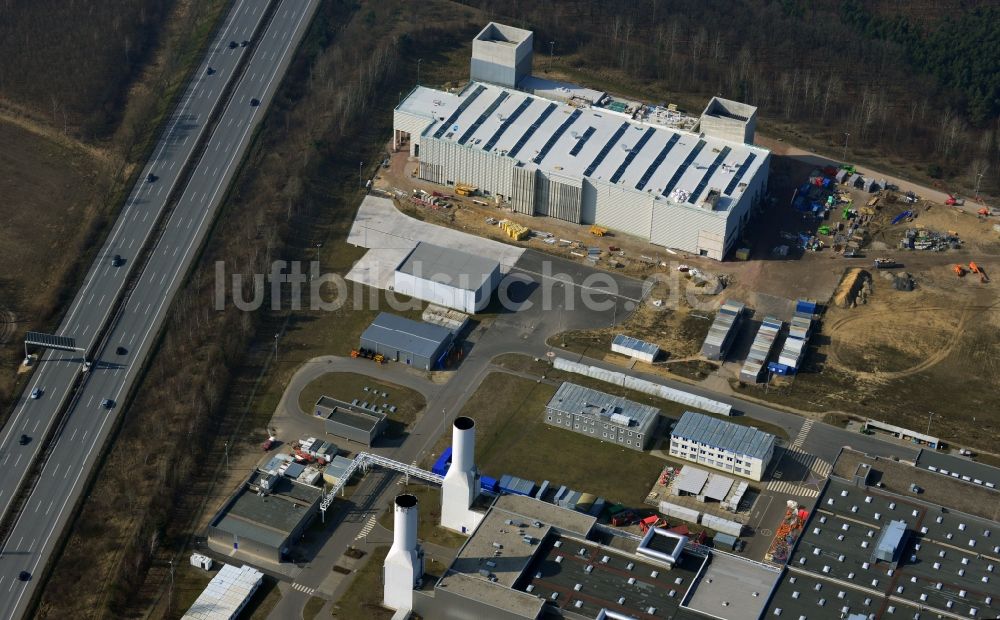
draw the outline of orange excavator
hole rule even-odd
[[[969,263],[969,268],[972,273],[979,274],[982,283],[986,283],[990,281],[984,270],[973,261]]]
[[[965,274],[965,269],[962,265],[956,264],[955,264],[952,269],[955,274],[959,277],[963,277]]]

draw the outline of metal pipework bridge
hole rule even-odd
[[[411,476],[441,486],[444,477],[418,467],[374,454],[362,452],[356,455],[351,465],[332,488],[321,499],[320,508],[325,518],[325,513],[335,498],[338,492],[342,492],[350,478],[358,471],[366,472],[373,467],[377,466],[396,471],[405,475],[407,479]]]

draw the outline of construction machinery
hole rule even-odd
[[[635,512],[631,510],[625,510],[615,515],[611,518],[611,524],[616,527],[625,527],[635,523],[637,516]]]
[[[984,270],[973,261],[970,261],[969,268],[971,272],[979,275],[982,283],[986,283],[990,281]]]
[[[953,195],[948,192],[945,202],[945,206],[959,206],[964,205],[964,199]]]
[[[963,277],[965,274],[965,270],[963,266],[958,264],[955,264],[952,269],[955,274],[959,277]]]
[[[665,527],[668,525],[667,521],[656,515],[650,515],[640,520],[639,523],[641,531],[645,534],[650,528]]]
[[[885,269],[897,267],[900,265],[893,258],[889,257],[883,257],[874,259],[873,266],[877,269]]]
[[[604,227],[599,226],[595,224],[591,226],[589,230],[590,234],[596,237],[603,237],[608,234],[608,229]]]
[[[989,209],[985,207],[983,207],[978,210],[978,215],[985,217],[989,216],[991,213]]]
[[[457,183],[455,187],[455,193],[460,196],[466,197],[470,197],[475,195],[478,190],[477,187],[462,183]]]

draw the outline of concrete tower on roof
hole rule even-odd
[[[531,75],[533,56],[533,32],[493,22],[490,22],[473,40],[470,76],[471,81],[482,81],[513,88],[525,77]]]
[[[418,516],[417,508],[418,500],[414,495],[403,494],[396,497],[394,503],[394,522],[393,543],[385,559],[383,569],[384,595],[384,606],[399,611],[409,611],[413,609],[413,589],[420,585],[424,569],[424,554],[417,542]]]
[[[441,526],[462,533],[468,533],[475,529],[483,516],[470,509],[479,492],[479,476],[474,463],[475,449],[475,422],[470,418],[462,416],[455,419],[453,426],[452,461],[442,483],[442,497]]]

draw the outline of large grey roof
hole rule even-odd
[[[568,382],[564,382],[550,400],[547,407],[559,411],[576,414],[584,414],[602,418],[606,422],[611,421],[610,416],[615,413],[631,418],[639,429],[643,428],[659,414],[659,409],[609,394]]]
[[[420,242],[396,269],[401,272],[464,290],[474,291],[479,289],[499,267],[498,261],[458,250]]]
[[[775,436],[754,428],[731,423],[703,414],[692,412],[685,412],[672,431],[672,435],[703,444],[726,450],[733,453],[763,459],[775,444]]]
[[[944,453],[924,449],[919,452],[916,461],[916,466],[948,476],[990,488],[1000,490],[1000,468],[994,467],[964,458]]]
[[[634,120],[622,113],[599,107],[579,108],[497,85],[473,82],[457,95],[419,88],[398,107],[400,111],[428,118],[430,123],[423,135],[455,143],[471,149],[518,160],[523,166],[577,179],[583,176],[666,199],[673,190],[682,190],[691,196],[687,202],[691,208],[712,189],[720,189],[722,196],[714,211],[723,218],[743,193],[744,185],[760,172],[768,154],[765,149],[719,138],[710,137]]]
[[[415,321],[384,312],[379,314],[369,327],[362,334],[362,340],[370,340],[403,351],[407,351],[416,355],[428,358],[433,357],[441,343],[445,342],[451,337],[451,333],[448,329],[435,325]]]

